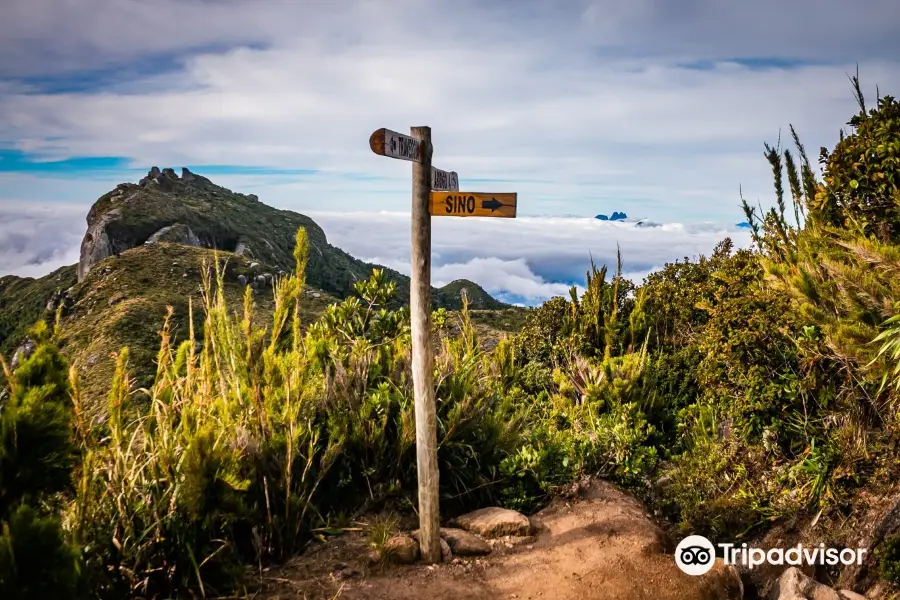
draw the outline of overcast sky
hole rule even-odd
[[[469,269],[491,290],[526,297],[526,289],[552,291],[579,280],[591,253],[598,262],[610,261],[617,241],[629,248],[625,256],[637,274],[689,253],[706,252],[740,220],[739,189],[754,203],[771,204],[771,177],[762,149],[793,123],[814,157],[819,146],[831,146],[856,108],[846,76],[859,66],[867,92],[898,93],[900,3],[895,0],[817,0],[726,2],[719,0],[494,0],[247,1],[207,0],[3,0],[0,39],[0,271],[38,275],[75,259],[89,204],[120,181],[137,181],[150,166],[186,166],[240,192],[255,193],[266,203],[303,212],[333,213],[321,221],[334,244],[399,267],[409,258],[400,221],[409,204],[410,164],[373,155],[367,137],[381,126],[404,132],[412,125],[432,126],[436,167],[458,171],[462,190],[519,192],[519,215],[535,219],[455,222],[436,229],[436,275],[454,277]],[[601,227],[582,218],[616,210],[669,225],[639,232],[633,227]],[[474,244],[464,253],[440,254],[437,249],[464,238]],[[380,238],[390,253],[373,249]]]

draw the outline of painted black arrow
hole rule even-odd
[[[504,206],[512,206],[514,205],[504,204],[494,198],[489,199],[491,200],[482,200],[481,205],[482,209],[489,209],[493,212],[500,208]]]

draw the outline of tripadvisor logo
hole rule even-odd
[[[716,546],[720,549],[724,565],[742,565],[750,569],[764,564],[797,566],[804,565],[861,565],[867,550],[863,548],[828,548],[822,543],[817,546],[806,547],[801,544],[787,549],[773,548],[766,550],[761,548],[751,547],[745,542],[738,546],[733,543],[719,543],[715,546],[704,536],[692,535],[683,539],[675,549],[675,563],[687,575],[703,575],[711,569],[715,561],[716,553]]]
[[[676,548],[675,553],[675,560],[678,567],[685,573],[689,575],[702,575],[708,572],[712,568],[715,558],[715,549],[712,543],[705,537],[698,535],[692,535],[683,539]]]

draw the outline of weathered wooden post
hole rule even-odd
[[[439,502],[439,476],[437,456],[435,393],[433,379],[433,353],[431,337],[431,300],[430,296],[431,248],[431,228],[430,199],[432,171],[431,165],[432,153],[430,127],[411,127],[411,136],[420,140],[420,161],[413,163],[412,174],[411,269],[410,309],[412,342],[412,368],[415,405],[419,515],[420,526],[419,539],[423,562],[434,563],[441,561]]]
[[[411,279],[410,307],[412,344],[412,364],[415,407],[419,516],[419,540],[422,558],[427,563],[441,562],[442,557],[440,539],[439,493],[435,392],[433,377],[434,359],[431,341],[431,216],[516,218],[517,197],[515,193],[492,194],[473,192],[459,192],[458,173],[432,168],[431,129],[424,127],[411,127],[411,135],[407,136],[384,128],[375,131],[370,137],[370,147],[376,154],[412,162]]]

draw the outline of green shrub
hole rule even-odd
[[[0,398],[0,597],[13,599],[68,598],[73,597],[78,579],[77,555],[62,532],[58,517],[39,513],[59,505],[58,494],[71,489],[71,473],[77,459],[72,427],[73,408],[67,366],[59,353],[47,324],[39,321],[28,333],[35,344],[34,352],[22,361],[14,372],[2,363],[7,385],[6,398]]]
[[[882,577],[889,582],[900,585],[900,535],[896,535],[886,540],[875,552],[879,565]]]
[[[19,505],[2,524],[3,529],[0,535],[0,596],[6,600],[45,600],[51,598],[69,599],[76,596],[78,577],[77,569],[78,553],[66,542],[58,518],[52,516],[40,517],[35,510],[26,505]]]

